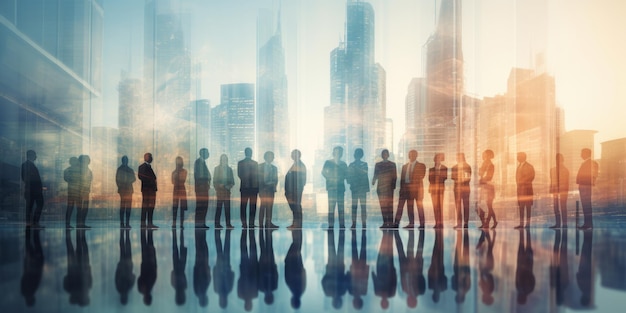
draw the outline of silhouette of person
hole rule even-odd
[[[274,157],[274,153],[271,151],[266,151],[264,155],[265,162],[259,165],[259,196],[260,200],[259,217],[259,227],[262,227],[275,229],[279,227],[272,223],[272,213],[277,184],[278,184],[277,167],[272,164]]]
[[[244,301],[244,309],[249,312],[252,308],[252,300],[257,298],[259,289],[259,265],[257,255],[257,250],[254,230],[243,229],[240,240],[240,250],[241,254],[240,261],[240,276],[237,283],[237,289],[238,297]]]
[[[205,161],[209,158],[209,152],[207,148],[203,148],[199,150],[200,157],[195,161],[194,168],[194,175],[196,199],[195,224],[198,228],[208,228],[205,223],[209,204],[209,192],[211,179],[211,175]]]
[[[426,281],[423,272],[423,261],[424,231],[419,229],[419,236],[417,248],[415,252],[414,235],[414,231],[410,229],[407,250],[406,254],[405,252],[401,238],[398,232],[395,232],[395,239],[400,268],[400,279],[402,289],[407,296],[407,304],[409,308],[416,308],[418,303],[418,295],[422,295],[425,293],[426,285]]]
[[[245,158],[238,162],[237,172],[241,181],[240,186],[241,197],[240,212],[240,216],[243,228],[251,227],[255,227],[254,223],[256,212],[256,205],[259,188],[258,179],[258,163],[251,159],[252,155],[252,148],[245,148],[244,152]],[[246,221],[246,210],[249,204],[248,224]]]
[[[302,229],[295,229],[291,232],[292,236],[292,242],[285,257],[285,281],[292,294],[290,302],[293,309],[299,309],[301,305],[301,298],[305,291],[306,285],[306,271],[303,265],[301,250],[302,250]]]
[[[535,176],[535,171],[533,166],[526,161],[527,157],[525,152],[519,152],[517,155],[517,160],[519,164],[516,171],[517,195],[520,218],[520,224],[514,228],[518,229],[523,228],[524,212],[526,212],[526,228],[530,227],[531,208],[533,204],[533,188],[532,183]]]
[[[120,229],[119,250],[120,248],[120,259],[117,265],[115,275],[115,286],[120,295],[120,300],[121,304],[126,305],[128,302],[129,293],[133,286],[136,277],[133,271],[133,265],[131,245],[129,231],[129,229]]]
[[[567,242],[567,233],[566,229],[563,233],[560,229],[556,229],[552,256],[549,270],[550,276],[550,288],[553,289],[557,306],[563,305],[566,296],[565,291],[569,284],[569,278],[568,271],[569,267],[568,263]]]
[[[423,182],[426,172],[426,168],[424,164],[417,161],[418,152],[415,150],[410,150],[408,154],[410,161],[402,166],[400,181],[400,187],[398,207],[395,217],[394,227],[398,227],[403,213],[403,209],[406,201],[409,220],[409,224],[403,228],[414,228],[414,201],[417,205],[418,216],[420,223],[419,229],[423,229],[425,225],[424,210],[422,202],[424,194],[423,186]]]
[[[580,304],[584,307],[590,307],[592,303],[592,291],[594,282],[592,278],[592,248],[593,232],[588,229],[583,232],[583,242],[581,250],[581,255],[579,261],[579,265],[576,277],[581,294]]]
[[[598,175],[598,163],[591,159],[592,151],[587,148],[581,149],[581,157],[584,161],[581,165],[577,174],[576,181],[579,187],[579,191],[584,219],[584,223],[579,228],[584,230],[593,228],[592,213],[592,189],[595,184],[596,179]]]
[[[467,228],[469,219],[469,208],[470,188],[470,184],[472,172],[470,165],[466,162],[464,153],[457,153],[457,164],[452,167],[451,172],[451,177],[454,182],[454,195],[456,211],[457,223],[454,228]]]
[[[376,264],[376,273],[372,271],[373,288],[374,288],[375,295],[381,297],[381,308],[386,310],[389,306],[389,298],[392,298],[396,294],[397,278],[397,273],[394,265],[393,244],[394,234],[398,230],[383,230],[383,232]]]
[[[493,273],[495,262],[494,263],[493,249],[496,238],[496,233],[494,229],[493,239],[492,240],[488,229],[483,229],[481,232],[481,236],[477,244],[478,258],[478,264],[479,280],[478,284],[482,292],[482,296],[481,298],[484,305],[492,305],[494,301],[493,293],[495,289],[495,283]]]
[[[123,164],[117,169],[116,176],[116,183],[118,188],[118,192],[120,196],[120,228],[130,228],[129,220],[130,218],[132,203],[132,195],[134,191],[133,184],[136,180],[134,171],[128,166],[128,156],[123,156],[121,160]]]
[[[518,294],[517,295],[517,300],[518,304],[525,304],[529,295],[531,294],[535,287],[535,277],[533,271],[533,253],[529,229],[523,230],[520,227],[519,232],[519,243],[517,259],[517,267],[515,275],[515,283]],[[524,232],[526,236],[526,240],[524,240]]]
[[[231,223],[231,208],[230,210],[231,189],[234,185],[234,178],[232,169],[228,165],[228,157],[223,153],[220,158],[220,163],[214,170],[214,187],[216,191],[216,199],[217,197],[215,215],[215,228],[222,228],[220,222],[222,209],[224,210],[225,216],[226,227],[232,230],[233,226]]]
[[[153,235],[153,229],[145,228],[141,230],[141,257],[142,259],[140,269],[140,274],[137,281],[138,290],[143,296],[143,301],[145,305],[151,305],[152,301],[152,288],[154,287],[157,277],[157,267],[156,250],[154,246]]]
[[[350,268],[346,275],[349,280],[347,288],[349,293],[354,297],[353,302],[353,308],[360,310],[363,306],[363,296],[367,294],[367,290],[368,284],[370,267],[367,263],[367,248],[366,229],[361,229],[361,240],[360,253],[357,246],[356,230],[352,229],[351,251],[352,253]]]
[[[177,305],[181,305],[185,303],[186,299],[187,280],[185,272],[187,257],[187,249],[184,244],[184,234],[182,228],[180,231],[180,246],[179,248],[177,237],[176,230],[172,230],[172,243],[173,269],[171,273],[171,284],[175,291],[175,301]]]
[[[464,303],[465,297],[471,286],[470,260],[469,257],[469,237],[467,229],[464,229],[462,234],[463,238],[461,240],[461,232],[457,232],[456,244],[456,248],[453,266],[454,273],[451,279],[452,289],[456,291],[455,301],[458,303]]]
[[[443,259],[444,250],[443,231],[440,227],[435,230],[435,238],[431,260],[431,263],[428,272],[428,283],[429,289],[433,290],[432,300],[436,303],[439,301],[441,293],[447,289],[447,278],[445,274],[445,269]]]
[[[198,298],[199,304],[202,307],[207,307],[208,303],[208,297],[207,293],[211,280],[211,275],[208,257],[209,257],[209,252],[206,237],[206,229],[195,229],[195,243],[196,251],[195,262],[193,270],[193,286],[195,294]]]
[[[347,292],[348,278],[345,272],[344,258],[345,230],[340,230],[339,235],[339,245],[335,251],[334,232],[332,229],[327,231],[327,242],[328,260],[326,266],[326,271],[321,282],[325,295],[332,298],[332,307],[339,310],[342,306],[342,297]]]
[[[214,287],[214,291],[219,295],[219,305],[222,309],[227,307],[228,301],[228,294],[232,291],[234,283],[234,273],[232,270],[230,262],[230,243],[231,229],[225,230],[225,240],[222,246],[221,234],[221,230],[216,229],[214,238],[216,247],[217,257],[216,263],[213,269]]]
[[[76,304],[82,307],[86,306],[90,303],[89,292],[92,286],[92,278],[90,262],[88,248],[85,236],[85,229],[78,229],[76,235],[76,249],[73,248],[70,230],[66,229],[65,236],[67,255],[67,274],[64,278],[63,283],[63,287],[70,294],[69,304]]]
[[[397,176],[397,172],[395,163],[388,160],[389,156],[389,151],[385,148],[381,153],[382,161],[376,163],[372,182],[372,186],[378,182],[377,187],[377,193],[379,200],[383,222],[382,228],[390,228],[394,226],[393,215],[393,194],[396,186]]]
[[[43,207],[43,185],[37,166],[33,163],[37,158],[36,152],[32,150],[28,150],[26,153],[27,160],[21,165],[21,178],[24,183],[24,195],[26,203],[26,225],[39,228],[43,227],[39,223]],[[33,212],[33,206],[37,206]]]
[[[429,191],[432,200],[435,222],[434,228],[443,228],[443,204],[445,185],[445,180],[447,180],[448,174],[448,170],[446,166],[441,163],[445,160],[445,155],[442,153],[436,153],[434,157],[434,167],[429,169]]]
[[[44,256],[40,238],[40,229],[31,229],[31,227],[26,227],[25,232],[25,254],[23,262],[23,270],[20,288],[21,293],[25,300],[27,306],[30,307],[34,306],[35,302],[35,295],[42,278],[44,262]]]
[[[354,161],[348,166],[348,170],[346,178],[347,182],[350,186],[352,201],[352,229],[356,228],[357,212],[359,202],[361,207],[361,214],[362,228],[366,228],[367,214],[367,198],[366,193],[370,191],[368,173],[368,164],[360,159],[365,155],[361,147],[354,150]]]
[[[153,217],[156,199],[157,185],[157,178],[151,166],[153,158],[151,153],[144,153],[144,163],[139,166],[138,171],[138,176],[141,181],[142,202],[141,219],[141,227],[158,228],[157,226],[153,224]]]
[[[82,155],[78,157],[80,169],[80,178],[79,197],[77,215],[77,228],[91,228],[86,225],[86,218],[88,211],[89,207],[91,186],[93,180],[93,176],[92,172],[89,168],[90,161],[90,157],[87,155]]]
[[[488,148],[482,154],[483,162],[478,172],[479,176],[480,193],[479,194],[479,203],[484,203],[488,210],[487,216],[485,217],[485,213],[481,206],[478,207],[478,211],[482,224],[479,228],[488,228],[492,218],[494,223],[493,228],[497,226],[497,222],[495,212],[493,208],[493,203],[495,196],[495,188],[492,181],[495,169],[495,167],[491,160],[494,158],[494,152]]]
[[[80,169],[79,162],[77,157],[70,157],[69,162],[70,166],[64,170],[64,179],[67,183],[68,187],[67,196],[67,203],[65,221],[66,228],[73,228],[70,224],[71,216],[74,209],[78,207],[80,196]]]
[[[333,149],[333,159],[329,160],[326,160],[323,166],[322,175],[326,180],[326,189],[328,193],[328,228],[334,228],[334,217],[335,207],[337,207],[339,223],[340,228],[345,228],[344,207],[345,182],[347,174],[347,164],[341,160],[343,153],[343,148],[338,146]]]
[[[183,228],[184,217],[184,213],[187,209],[187,194],[185,185],[187,176],[187,170],[182,167],[184,166],[182,157],[178,156],[175,160],[176,164],[176,169],[172,172],[171,179],[173,186],[174,184],[173,193],[173,213],[172,228],[176,227],[177,212],[180,208],[180,227]]]
[[[559,227],[567,228],[567,201],[569,190],[569,170],[564,165],[564,156],[560,153],[556,153],[556,166],[550,169],[550,192],[553,198],[553,203],[555,218],[555,224],[549,228],[561,228]]]
[[[291,157],[294,162],[285,176],[285,196],[293,215],[293,221],[291,225],[286,228],[291,229],[302,228],[303,216],[301,203],[302,199],[303,190],[306,183],[306,174],[307,170],[305,165],[301,160],[301,152],[295,148],[291,153]]]
[[[278,270],[274,254],[272,233],[274,229],[267,228],[259,233],[260,249],[261,251],[259,261],[259,290],[264,293],[264,302],[269,305],[273,304],[274,300],[274,296],[273,292],[278,288]]]

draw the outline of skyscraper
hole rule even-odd
[[[221,104],[211,110],[211,127],[212,155],[219,157],[220,154],[226,153],[231,164],[244,157],[244,149],[247,147],[255,148],[255,114],[254,91],[254,84],[244,83],[238,83],[236,84],[226,84],[221,86]]]

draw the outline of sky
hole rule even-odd
[[[505,93],[508,74],[513,67],[534,68],[537,54],[545,56],[545,64],[539,66],[555,77],[557,104],[565,109],[565,130],[584,129],[597,129],[596,143],[626,136],[626,127],[620,122],[625,100],[626,73],[626,43],[622,34],[626,21],[622,16],[626,9],[626,2],[619,0],[463,0],[463,49],[465,64],[465,93],[481,98]],[[202,64],[201,89],[196,98],[210,99],[212,107],[218,104],[220,84],[243,82],[256,83],[256,17],[260,8],[281,9],[283,38],[285,48],[293,147],[302,149],[304,160],[312,160],[315,149],[323,143],[323,108],[329,104],[329,65],[330,53],[344,36],[345,1],[337,0],[229,0],[183,0],[182,5],[190,15],[188,39],[193,59]],[[394,150],[404,130],[404,101],[410,79],[424,75],[424,45],[435,27],[438,6],[441,0],[370,0],[375,12],[376,44],[375,58],[387,71],[387,113],[394,122]],[[93,125],[117,127],[118,85],[122,70],[135,78],[143,78],[143,0],[109,0],[104,2],[103,94],[101,107],[94,109]]]

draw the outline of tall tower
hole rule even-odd
[[[212,146],[214,151],[213,155],[217,157],[222,153],[226,153],[231,164],[244,157],[244,149],[247,147],[255,148],[255,117],[254,84],[243,83],[221,85],[221,101],[220,105],[211,110],[211,126]]]

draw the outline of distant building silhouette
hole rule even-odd
[[[239,160],[244,157],[243,152],[245,147],[255,147],[255,101],[254,84],[244,83],[238,83],[236,84],[227,84],[221,85],[221,100],[219,105],[211,110],[211,146],[210,151],[216,154],[221,153],[227,154],[230,160]]]

